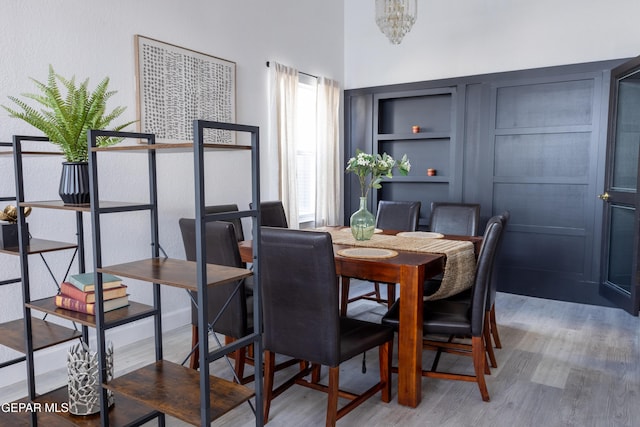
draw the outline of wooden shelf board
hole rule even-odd
[[[133,262],[99,268],[98,271],[124,277],[183,288],[194,291],[198,291],[197,280],[197,262],[165,258],[152,258]],[[250,270],[245,269],[211,264],[207,264],[207,286],[223,284],[249,277],[253,274]]]
[[[81,332],[50,322],[45,321],[41,319],[32,317],[32,337],[34,350],[38,350],[78,338],[82,336]],[[25,343],[24,338],[25,324],[24,319],[19,319],[0,324],[0,344],[22,353],[25,351]]]
[[[43,253],[76,248],[78,244],[63,242],[41,239],[31,238],[27,247],[27,253],[32,254]],[[19,255],[19,247],[0,248],[0,253],[5,253],[13,255]]]
[[[200,426],[200,372],[168,361],[160,361],[114,379],[105,387],[116,392],[117,396],[123,395],[159,411],[196,426]],[[255,392],[247,387],[211,375],[210,380],[210,394],[211,422],[253,397]]]
[[[57,389],[35,398],[33,402],[41,404],[42,409],[38,414],[39,425],[48,426],[73,426],[92,427],[101,425],[99,413],[85,416],[77,416],[65,411],[65,405],[68,401],[67,386]],[[155,411],[123,396],[115,396],[115,404],[109,408],[109,425],[114,427],[121,426],[130,426],[136,421],[149,416]],[[16,421],[26,420],[26,424],[15,424],[29,426],[29,414],[25,412],[17,414]],[[0,425],[14,426],[14,424],[7,424],[2,423],[2,414],[0,411]],[[24,398],[17,402],[29,402],[28,398]],[[58,411],[53,411],[53,407],[59,409]],[[48,407],[49,411],[45,411]]]
[[[392,178],[385,178],[382,182],[386,184],[401,183],[448,183],[451,179],[447,176],[395,176]]]
[[[377,135],[377,140],[380,141],[407,140],[418,140],[441,139],[451,139],[451,132],[433,132],[425,131],[417,133],[381,133]]]
[[[193,151],[193,143],[166,143],[146,144],[142,143],[138,145],[119,145],[107,147],[93,147],[91,151],[146,151],[150,150],[163,151],[170,151],[174,152],[179,151]],[[203,144],[203,147],[208,150],[250,150],[253,148],[249,145],[223,144]]]
[[[14,412],[6,412],[0,411],[0,426],[23,427],[31,427],[31,415],[28,411]],[[38,426],[55,427],[71,427],[77,425],[51,412],[37,412],[36,414]]]
[[[66,204],[61,200],[52,200],[50,201],[30,201],[20,202],[19,205],[25,207],[29,207],[49,209],[68,210],[74,211],[89,212],[91,211],[91,204],[80,204],[78,205]],[[144,205],[144,203],[120,202],[114,201],[100,201],[100,209],[123,208]]]
[[[48,156],[52,155],[57,156],[62,156],[63,154],[62,152],[58,152],[38,151],[27,150],[25,151],[21,151],[22,156],[42,156],[40,155]],[[4,156],[5,155],[13,155],[13,151],[0,151],[0,155]]]
[[[83,313],[68,310],[55,306],[55,297],[50,297],[44,299],[32,301],[25,305],[33,309],[47,313],[91,327],[95,327],[96,323],[95,316]],[[155,309],[151,306],[130,301],[128,306],[104,313],[105,317],[105,324],[122,321],[127,318],[150,312]]]

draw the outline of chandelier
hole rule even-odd
[[[417,0],[376,0],[376,22],[380,29],[388,38],[392,44],[400,44],[403,38],[411,29],[417,18]]]

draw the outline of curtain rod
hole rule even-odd
[[[302,74],[313,78],[318,79],[318,76],[307,73],[306,72],[298,71],[299,74]],[[268,60],[265,65],[269,68],[270,67],[270,63]]]

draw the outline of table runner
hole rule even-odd
[[[461,292],[471,287],[474,279],[476,266],[474,246],[472,242],[455,240],[406,237],[378,234],[374,234],[370,240],[364,241],[356,241],[351,234],[340,230],[329,230],[334,244],[379,248],[438,254],[444,254],[446,258],[441,287],[432,295],[425,297],[425,300],[432,300],[441,299]]]

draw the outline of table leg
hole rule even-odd
[[[398,403],[410,407],[417,407],[421,400],[422,366],[422,353],[423,285],[425,273],[423,267],[404,265],[401,267],[400,290],[398,362]]]

